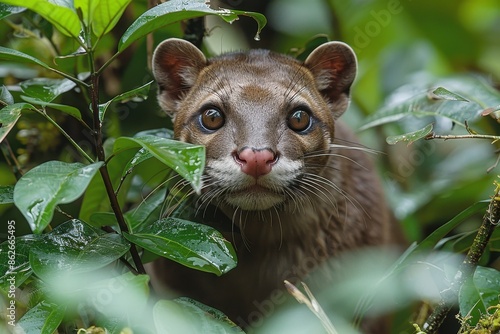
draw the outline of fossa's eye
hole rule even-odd
[[[310,114],[306,111],[301,109],[296,109],[290,113],[287,120],[288,127],[292,130],[296,132],[301,132],[305,131],[310,128],[312,122]]]
[[[203,128],[210,131],[214,131],[220,129],[225,123],[225,117],[223,113],[219,110],[217,108],[211,107],[206,109],[205,109],[201,114],[199,118],[200,123]]]

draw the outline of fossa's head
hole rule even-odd
[[[311,187],[311,182],[319,182],[311,175],[319,175],[329,159],[328,153],[334,137],[334,121],[347,109],[350,87],[356,75],[356,58],[351,48],[344,43],[332,42],[324,44],[315,49],[303,64],[287,56],[263,50],[231,53],[207,60],[202,52],[188,42],[177,39],[170,39],[161,43],[155,51],[153,59],[153,72],[159,86],[159,105],[174,118],[174,131],[176,139],[206,146],[206,189],[204,196],[218,204],[221,202],[247,211],[265,210],[275,206],[297,205],[301,198],[310,196],[315,187],[325,187],[324,183]]]

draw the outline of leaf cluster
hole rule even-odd
[[[235,267],[237,259],[232,245],[215,229],[180,218],[182,211],[174,217],[171,213],[188,194],[200,192],[206,148],[173,140],[169,129],[153,129],[130,136],[112,136],[105,126],[117,107],[133,102],[140,104],[150,95],[154,83],[150,81],[107,99],[101,88],[106,71],[137,42],[158,29],[189,19],[215,14],[230,23],[242,15],[253,17],[261,29],[266,20],[261,14],[209,7],[205,1],[170,1],[146,10],[128,26],[105,57],[102,50],[109,50],[110,36],[121,33],[116,28],[126,11],[135,9],[130,0],[24,1],[0,2],[0,18],[15,30],[41,39],[53,53],[52,62],[20,48],[0,46],[0,60],[30,73],[29,78],[15,77],[6,81],[0,92],[0,137],[5,158],[19,179],[0,188],[1,204],[15,206],[23,216],[9,219],[8,237],[0,246],[0,288],[8,304],[15,306],[14,317],[1,330],[22,330],[26,333],[74,332],[95,326],[106,328],[108,332],[119,333],[129,327],[144,333],[162,332],[166,328],[193,328],[200,326],[222,333],[234,326],[219,312],[197,302],[183,299],[150,303],[149,279],[144,270],[143,263],[156,257],[164,257],[195,269],[221,275]],[[65,148],[71,150],[73,158],[64,155],[48,160],[19,159],[9,145],[15,128],[23,122],[30,122],[33,116],[50,124],[63,138]],[[82,145],[78,132],[87,133],[89,145]],[[37,128],[25,127],[32,132]]]

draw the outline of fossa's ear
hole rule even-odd
[[[153,74],[158,84],[159,89],[158,100],[161,108],[172,116],[175,112],[177,103],[182,99],[185,94],[194,84],[198,75],[202,68],[206,66],[207,61],[203,53],[191,43],[180,39],[172,38],[164,41],[158,45],[153,54],[152,68]]]
[[[332,110],[334,114],[334,118],[338,118],[347,108],[349,100],[349,94],[350,88],[355,78],[357,70],[357,61],[353,49],[346,44],[341,42],[328,42],[316,48],[307,58],[304,63],[307,68],[311,71],[315,78],[318,89],[332,106]]]

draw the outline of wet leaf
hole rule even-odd
[[[127,164],[123,171],[122,178],[126,174],[130,172],[136,167],[142,163],[153,157],[153,156],[147,149],[141,148]],[[146,130],[138,133],[133,137],[141,137],[145,135],[149,135],[156,136],[169,139],[173,139],[173,131],[168,129],[161,128],[161,129]]]
[[[89,183],[102,165],[102,162],[86,165],[79,163],[72,164],[58,161],[51,161],[42,164],[27,172],[17,183],[14,190],[14,200],[15,204],[27,220],[32,230],[36,233],[41,233],[51,221],[56,206],[59,204],[69,203],[75,200],[83,194]]]
[[[131,138],[129,137],[123,137],[119,138],[115,141],[114,150],[115,153],[135,147],[141,147],[146,150],[161,162],[172,169],[188,181],[190,182],[195,191],[199,192],[201,188],[201,177],[203,173],[205,161],[205,149],[203,146],[190,144],[160,137],[149,135]]]
[[[71,90],[76,87],[76,83],[68,79],[39,78],[35,78],[33,79],[27,80],[20,83],[20,86],[24,93],[25,94],[33,98],[35,98],[44,102],[51,102],[57,97],[62,94]]]
[[[27,311],[17,323],[15,332],[19,331],[20,333],[27,334],[53,334],[61,323],[65,315],[65,305],[58,305],[43,301]]]
[[[14,203],[13,195],[14,193],[14,186],[12,185],[8,185],[4,186],[0,185],[0,204],[9,204]]]
[[[49,282],[54,275],[65,277],[68,276],[96,270],[118,259],[128,251],[129,247],[129,243],[118,234],[114,233],[106,233],[99,229],[90,226],[79,220],[74,219],[66,222],[58,226],[50,232],[41,236],[32,246],[29,258],[31,267],[36,274],[41,278]]]
[[[153,253],[172,260],[191,268],[220,275],[224,274],[236,266],[236,254],[231,244],[217,231],[209,226],[174,218],[166,218],[147,225],[142,226],[141,229],[132,234],[124,233],[124,236],[130,241]]]
[[[493,268],[489,268],[478,266],[472,278],[467,281],[461,288],[459,294],[459,304],[460,312],[463,317],[471,315],[472,319],[468,320],[475,324],[479,319],[481,314],[486,314],[487,309],[498,304],[499,300],[498,301],[500,282],[500,271]]]
[[[109,106],[113,103],[122,102],[122,103],[127,102],[131,100],[137,100],[142,101],[146,99],[151,88],[153,81],[150,81],[144,85],[136,88],[132,90],[121,94],[116,96],[108,102],[99,105],[99,118],[102,123],[106,112]]]
[[[171,0],[152,8],[140,16],[127,30],[123,35],[119,43],[118,50],[120,53],[135,41],[152,32],[167,25],[184,20],[210,15],[216,15],[228,22],[232,22],[238,19],[239,15],[249,16],[255,19],[258,25],[257,32],[257,36],[266,23],[266,19],[262,14],[250,12],[224,9],[221,8],[217,9],[212,8],[208,2],[204,0],[194,0],[190,1],[180,0]]]
[[[422,138],[424,138],[433,131],[433,126],[434,125],[430,124],[425,127],[419,130],[401,135],[394,136],[390,136],[386,138],[386,142],[390,145],[393,145],[399,142],[403,141],[408,142],[408,145],[410,145],[414,142]]]
[[[22,110],[29,109],[36,109],[33,105],[26,103],[15,103],[17,104],[12,104],[0,109],[0,121],[1,125],[0,130],[0,143],[12,129],[17,122],[21,114]]]
[[[12,282],[18,287],[29,277],[30,277],[33,272],[29,263],[29,254],[31,247],[37,239],[37,236],[33,235],[24,235],[26,236],[16,237],[13,242],[12,239],[6,241],[0,244],[0,288],[4,291],[8,291]]]
[[[73,7],[73,1],[65,1],[57,0],[59,1],[33,0],[2,0],[4,3],[16,6],[24,7],[33,11],[39,14],[52,24],[57,29],[66,36],[70,36],[77,39],[80,33],[81,27],[80,21]]]

